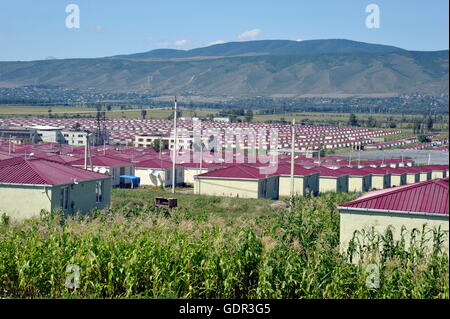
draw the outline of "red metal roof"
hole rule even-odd
[[[92,164],[93,166],[104,167],[110,167],[123,166],[130,165],[130,163],[124,160],[122,160],[105,156],[93,156],[92,159]],[[77,166],[81,166],[85,164],[85,162],[84,158],[81,158],[77,160],[70,163],[72,165]],[[88,157],[87,163],[90,165],[90,161]]]
[[[108,175],[98,173],[78,168],[48,160],[42,159],[25,159],[20,157],[0,161],[0,183],[17,184],[51,185],[56,185],[69,183],[73,183],[75,180],[80,181],[103,178],[109,178]]]
[[[197,175],[197,177],[204,178],[220,178],[241,179],[259,179],[267,177],[259,172],[261,171],[257,168],[242,164],[240,165],[234,165],[224,168],[212,171]]]
[[[325,167],[314,167],[316,168],[307,169],[312,172],[316,172],[320,173],[320,176],[323,177],[338,177],[346,175],[348,175],[348,173],[345,173],[341,171],[337,170],[330,169]]]
[[[385,175],[390,174],[387,168],[378,168],[367,167],[360,169],[363,170],[373,175]]]
[[[281,163],[278,166],[277,171],[271,175],[290,175],[291,173],[291,164]],[[305,176],[317,173],[303,167],[299,165],[295,165],[294,168],[294,175],[297,176]]]
[[[342,167],[344,168],[340,168],[336,170],[339,171],[350,176],[367,176],[372,174],[364,169],[359,169],[346,167]]]
[[[202,166],[202,169],[212,168],[216,168],[228,166],[226,164],[222,163],[212,163],[206,162],[204,161],[201,166]],[[185,163],[177,164],[177,166],[182,166],[188,168],[195,168],[199,169],[200,167],[200,163],[192,162],[187,162],[189,163]]]
[[[17,156],[18,155],[10,155],[7,153],[0,152],[0,160],[3,160],[13,158]]]
[[[64,164],[69,164],[73,162],[78,160],[78,158],[76,157],[65,155],[57,155],[53,154],[50,156],[41,156],[41,152],[37,154],[33,155],[33,157],[38,158],[46,159],[56,162]]]
[[[397,187],[371,192],[360,198],[342,205],[343,208],[355,208],[371,210],[399,211],[435,214],[449,214],[448,187],[448,178],[441,178]]]
[[[169,161],[162,159],[147,159],[142,161],[141,161],[134,164],[136,168],[150,168],[167,169],[171,169],[173,166],[171,161]]]
[[[405,174],[407,173],[407,169],[405,168],[388,168],[390,167],[386,168],[386,171],[390,173],[390,174],[397,175]]]

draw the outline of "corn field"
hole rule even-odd
[[[318,198],[295,198],[293,211],[281,210],[268,215],[247,217],[243,214],[233,218],[224,218],[206,210],[193,214],[190,209],[177,208],[171,211],[155,208],[151,205],[128,205],[94,213],[88,216],[67,216],[42,212],[41,217],[20,222],[13,222],[4,217],[0,226],[0,297],[5,298],[449,298],[448,255],[442,248],[442,234],[438,231],[432,236],[435,242],[432,253],[424,253],[421,235],[425,229],[415,231],[414,239],[406,244],[404,240],[393,241],[389,228],[384,236],[364,231],[353,239],[348,252],[339,252],[339,215],[335,205],[353,199],[351,194],[324,194]],[[368,266],[375,264],[379,278],[376,287],[368,285]],[[68,285],[68,278],[77,284]],[[358,255],[358,262],[350,260]]]

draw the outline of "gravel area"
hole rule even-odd
[[[361,151],[361,159],[376,160],[399,158],[403,155],[405,159],[411,159],[420,164],[427,164],[430,157],[430,164],[437,164],[441,165],[444,164],[449,165],[449,155],[448,151],[424,150],[406,150],[394,149],[396,150],[374,151]],[[358,152],[353,152],[351,156],[353,160],[358,159]],[[340,154],[335,155],[341,156],[350,157],[350,153],[344,153]]]

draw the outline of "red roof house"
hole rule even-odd
[[[107,175],[74,167],[46,159],[17,157],[0,161],[0,213],[4,213],[16,219],[20,219],[38,216],[41,210],[54,211],[62,211],[69,214],[84,213],[94,209],[102,209],[109,206],[111,189],[111,177]]]
[[[449,183],[448,178],[437,179],[370,192],[355,200],[339,206],[340,216],[340,242],[341,250],[345,251],[355,236],[359,239],[353,243],[364,245],[365,238],[363,232],[373,232],[383,235],[389,227],[396,241],[403,237],[408,246],[414,229],[424,233],[415,234],[418,241],[423,235],[425,239],[425,248],[430,250],[434,247],[433,232],[439,229],[443,235],[441,248],[448,252],[449,212],[448,189]]]
[[[339,207],[375,211],[398,212],[407,213],[430,214],[449,216],[449,208],[448,193],[449,181],[447,177],[442,179],[437,179],[381,190],[371,192],[358,199],[342,205]]]

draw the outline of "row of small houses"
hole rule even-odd
[[[305,168],[299,165],[294,165],[294,190],[297,195],[313,194],[330,191],[351,191],[364,192],[371,189],[375,189],[354,201],[340,205],[340,235],[341,249],[345,251],[356,231],[374,227],[377,232],[382,232],[389,226],[394,227],[394,235],[397,240],[400,234],[399,230],[405,227],[409,230],[416,228],[420,230],[424,223],[431,227],[440,227],[446,234],[444,248],[448,250],[448,176],[448,166],[439,165],[398,168],[365,168],[361,169],[343,168],[334,170],[323,167]],[[111,175],[107,174],[97,166],[97,172],[78,167],[80,163],[70,165],[47,159],[33,157],[29,158],[16,157],[0,161],[0,212],[17,219],[29,218],[38,215],[41,210],[52,211],[62,211],[67,214],[86,213],[92,210],[109,208],[112,187],[115,182],[114,172],[118,169],[120,175],[122,166],[109,167]],[[279,164],[275,172],[266,175],[261,167],[244,164],[234,165],[208,171],[211,167],[204,167],[207,172],[197,175],[193,174],[195,194],[249,198],[267,198],[274,199],[290,195],[291,185],[290,164]],[[152,184],[151,176],[159,176],[161,183],[170,183],[170,175],[149,174],[147,166],[154,166],[154,159],[145,161],[135,167],[127,164],[130,170],[142,171],[144,184],[147,176]],[[124,164],[100,158],[93,162],[103,168],[112,164]],[[165,173],[172,172],[170,167],[162,167]],[[179,169],[184,172],[185,167],[180,165]]]
[[[449,147],[448,146],[444,144],[448,144],[448,138],[444,138],[444,139],[433,141],[425,143],[418,144],[416,145],[411,145],[404,148],[406,149],[410,149],[417,150],[429,148],[434,148],[437,146],[442,147],[440,146],[444,146],[444,149]]]
[[[314,194],[325,192],[365,192],[372,189],[380,189],[448,176],[448,166],[435,165],[427,166],[412,166],[413,162],[409,160],[396,160],[356,162],[350,162],[338,157],[328,157],[321,160],[300,158],[296,159],[294,175],[294,190],[297,195]],[[80,182],[79,172],[85,172],[85,167],[99,178],[107,176],[110,187],[118,187],[133,181],[123,180],[122,176],[137,176],[141,185],[172,187],[173,166],[167,155],[150,153],[134,157],[135,150],[130,149],[131,155],[127,152],[117,153],[97,152],[85,159],[83,155],[72,156],[47,152],[38,152],[23,156],[7,155],[1,160],[5,181],[0,180],[2,190],[15,179],[15,175],[7,176],[15,171],[7,166],[19,162],[30,167],[31,163],[45,167],[52,166],[64,170],[66,166],[74,170],[72,183]],[[177,185],[193,185],[196,194],[251,198],[278,198],[290,195],[290,163],[281,155],[279,164],[267,175],[261,165],[232,163],[233,164],[201,163],[177,163],[175,180]],[[74,203],[69,209],[73,211],[86,211],[84,207],[97,207],[98,205],[87,205]],[[40,174],[64,174],[55,172],[44,172]],[[1,199],[9,196],[0,194]],[[3,204],[7,201],[2,199]],[[17,184],[28,184],[20,182]]]
[[[400,140],[388,142],[370,144],[370,145],[365,146],[366,149],[382,149],[401,146],[419,142],[417,137],[410,137],[412,138],[407,138]],[[430,147],[438,145],[448,144],[448,138],[444,138],[444,139],[439,140],[432,142],[431,142],[430,146],[426,147]],[[427,137],[432,138],[440,135],[440,133],[430,133],[426,135]],[[417,149],[415,148],[416,144],[412,146],[407,146],[404,148],[411,149]]]
[[[303,196],[307,194],[315,195],[326,192],[357,192],[361,193],[376,189],[383,189],[440,178],[448,177],[448,165],[434,165],[398,168],[362,168],[358,169],[348,168],[331,169],[323,167],[305,168],[295,164],[294,171],[294,193],[299,196]],[[194,192],[197,194],[232,197],[253,198],[266,198],[275,199],[290,196],[291,192],[291,172],[290,164],[279,164],[275,173],[267,174],[261,173],[261,167],[257,167],[247,164],[240,164],[200,174],[195,176]]]
[[[296,125],[295,130],[298,142],[296,146],[300,147],[317,148],[323,143],[328,148],[355,146],[369,142],[371,138],[375,138],[400,133],[400,130],[370,130],[366,128],[349,128],[306,125]],[[121,119],[111,118],[105,120],[105,126],[110,135],[109,138],[111,143],[123,145],[135,142],[136,137],[147,136],[158,136],[171,137],[172,133],[173,122],[165,119]],[[234,137],[225,141],[224,131],[243,132],[248,128],[258,133],[258,129],[273,130],[278,131],[278,139],[277,143],[281,148],[290,147],[291,135],[291,125],[271,123],[254,123],[242,122],[238,123],[205,121],[201,121],[202,135],[214,134],[217,139],[217,134],[221,135],[227,145],[235,143]],[[77,125],[83,130],[95,130],[98,124],[95,118],[73,118],[69,119],[59,118],[9,118],[0,120],[0,126],[19,127],[51,126],[58,128],[70,129]],[[180,119],[177,124],[179,133],[188,132],[192,135],[193,129],[193,119]]]

